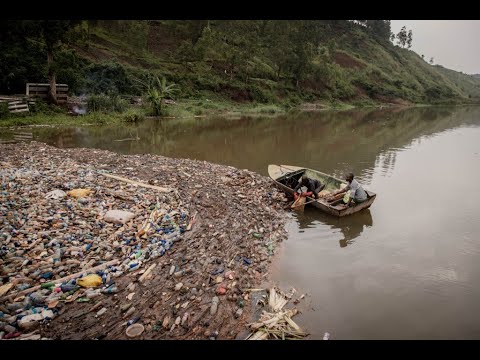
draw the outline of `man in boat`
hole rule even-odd
[[[297,191],[303,186],[307,187],[307,191],[306,193],[302,193],[302,196],[310,196],[314,195],[315,199],[319,199],[319,192],[322,191],[325,186],[325,184],[321,184],[320,180],[315,179],[311,179],[309,178],[305,175],[303,175],[294,190],[294,195],[295,201],[298,197],[298,195]]]
[[[346,187],[331,194],[332,197],[339,194],[344,193],[350,190],[350,195],[345,205],[346,207],[350,206],[353,201],[356,204],[363,202],[368,199],[367,194],[363,188],[354,178],[354,173],[348,173],[344,179],[349,183]]]

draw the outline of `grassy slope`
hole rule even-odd
[[[435,89],[439,88],[443,99],[450,98],[456,98],[462,100],[480,96],[480,79],[438,66],[433,66],[424,61],[419,55],[412,51],[392,46],[383,46],[374,39],[359,31],[340,43],[339,47],[349,55],[361,61],[366,66],[360,72],[367,79],[371,81],[391,99],[396,97],[416,103],[431,102],[432,98],[427,97],[429,92],[435,94]]]
[[[335,40],[337,48],[331,60],[336,72],[336,76],[345,82],[344,86],[354,88],[354,95],[336,96],[332,85],[318,84],[312,86],[306,85],[307,93],[311,100],[318,101],[335,99],[355,103],[360,101],[404,104],[409,103],[466,102],[480,98],[480,79],[435,65],[430,65],[414,52],[389,45],[381,44],[361,29],[357,28],[343,34],[336,33],[327,29],[323,35],[324,42]],[[175,79],[182,78],[185,87],[194,89],[190,97],[199,98],[212,97],[216,95],[235,101],[242,100],[241,88],[249,85],[232,83],[234,90],[230,92],[217,90],[229,83],[220,71],[211,68],[204,63],[199,62],[191,65],[190,70],[185,70],[183,66],[176,61],[173,54],[179,39],[169,32],[168,22],[159,22],[149,28],[149,40],[148,49],[138,49],[122,40],[121,36],[105,27],[94,28],[89,50],[79,53],[93,62],[107,58],[114,59],[128,66],[159,71]],[[272,69],[260,58],[255,58],[256,68],[263,69],[258,76],[251,80],[276,99],[287,98],[296,92],[296,88],[271,80]],[[205,76],[212,85],[206,86],[196,80],[197,73]]]

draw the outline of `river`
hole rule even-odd
[[[253,118],[248,117],[151,120],[124,126],[95,126],[22,129],[16,131],[2,130],[0,138],[4,140],[28,141],[32,139],[61,147],[91,147],[111,150],[123,154],[149,153],[203,160],[245,168],[267,175],[267,164],[283,164],[309,167],[339,177],[352,170],[360,183],[378,195],[371,208],[349,217],[337,219],[307,207],[304,213],[294,213],[287,227],[290,233],[274,263],[272,277],[282,288],[296,287],[298,294],[307,293],[306,300],[298,304],[302,313],[294,319],[310,333],[312,339],[321,339],[326,331],[334,339],[480,339],[480,241],[480,191],[475,183],[480,173],[480,107],[424,107],[420,108],[295,113],[275,117]]]

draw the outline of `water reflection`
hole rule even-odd
[[[267,167],[269,163],[299,164],[340,177],[346,171],[353,171],[366,186],[371,182],[372,171],[380,161],[384,174],[388,177],[395,165],[397,151],[390,150],[407,148],[415,139],[428,137],[451,128],[479,123],[480,108],[471,107],[443,108],[414,108],[367,109],[336,112],[289,113],[276,117],[260,117],[181,119],[148,120],[134,124],[75,127],[37,128],[32,129],[34,140],[40,141],[60,147],[85,147],[106,149],[124,154],[137,154],[150,153],[173,157],[197,159],[249,169],[267,175]],[[11,132],[2,130],[1,138],[12,138]]]
[[[340,247],[345,247],[353,243],[355,238],[357,238],[362,233],[364,229],[372,226],[373,224],[372,216],[369,208],[352,215],[349,219],[343,218],[337,219],[336,224],[334,219],[333,223],[332,221],[334,227],[338,227],[343,234],[344,238],[339,241]]]
[[[341,239],[339,239],[339,244],[342,248],[347,246],[353,244],[355,239],[360,236],[365,229],[373,226],[373,221],[370,209],[366,209],[347,217],[339,218],[323,213],[317,209],[306,206],[304,213],[296,213],[295,217],[298,224],[299,232],[303,232],[307,229],[314,228],[319,224],[321,224],[329,226],[331,230],[341,233]]]

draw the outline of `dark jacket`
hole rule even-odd
[[[319,180],[307,178],[307,179],[302,182],[299,182],[297,186],[295,187],[294,192],[295,192],[300,188],[303,186],[307,187],[308,191],[312,191],[316,197],[314,198],[318,198],[318,192],[324,187]]]

